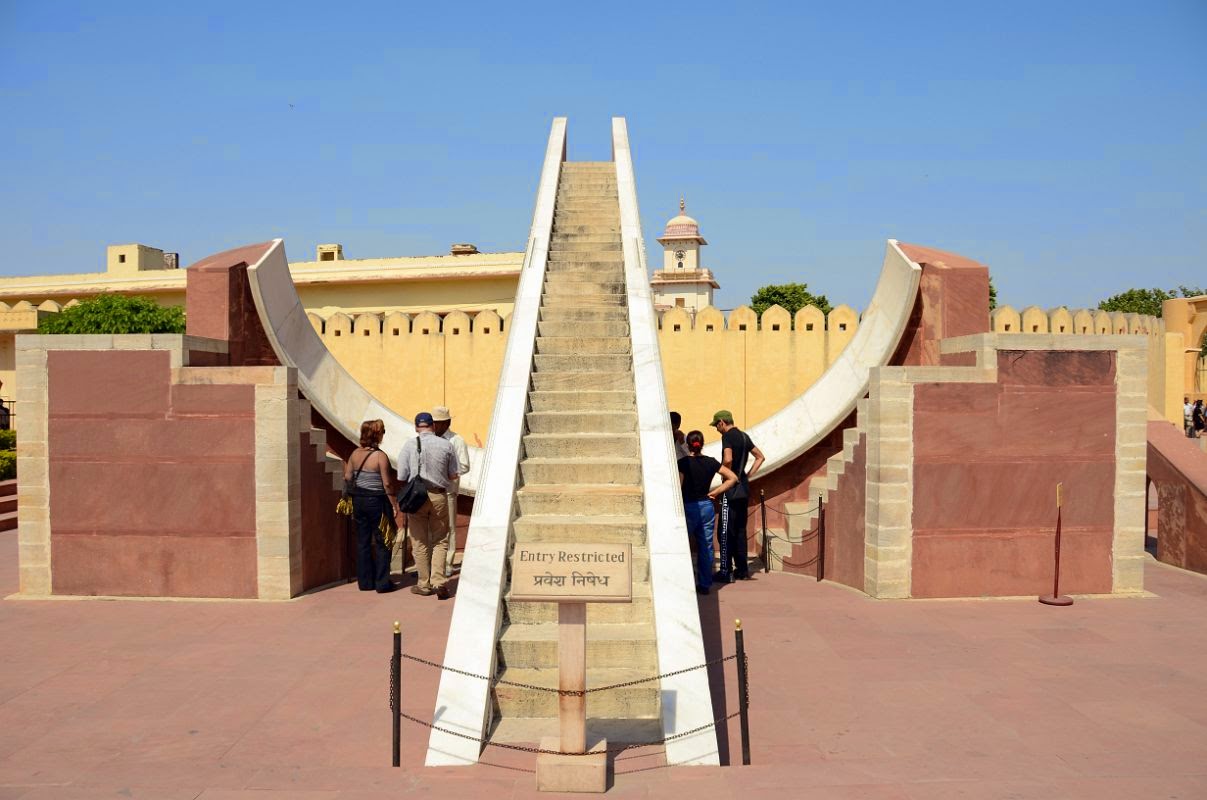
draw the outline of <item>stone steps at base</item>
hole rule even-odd
[[[530,404],[533,411],[551,411],[555,410],[572,411],[576,410],[617,411],[632,413],[635,411],[635,392],[631,390],[597,391],[582,390],[573,391],[534,391],[529,394]]]
[[[626,336],[538,336],[536,343],[537,354],[548,355],[592,354],[613,355],[626,355],[630,353],[630,339]]]
[[[597,269],[615,269],[623,272],[623,251],[595,252],[551,251],[548,256],[548,263],[549,269],[559,270],[564,269],[586,268]]]
[[[543,294],[541,299],[542,307],[549,308],[582,308],[586,309],[597,308],[614,308],[626,306],[626,294],[588,294],[554,293],[546,290]]]
[[[19,523],[18,518],[18,510],[14,510],[0,514],[0,531],[5,531],[17,529]]]
[[[642,487],[638,485],[612,484],[560,483],[526,485],[516,492],[516,502],[521,516],[530,514],[576,516],[613,515],[641,515],[644,509]]]
[[[586,713],[589,718],[604,719],[626,719],[632,717],[653,717],[659,713],[660,691],[659,681],[651,681],[622,689],[610,690],[586,694]],[[492,690],[499,710],[506,717],[528,718],[555,717],[558,713],[558,696],[555,691],[544,691],[496,683]],[[559,682],[558,668],[542,669],[507,668],[499,672],[498,679],[557,690]],[[587,688],[606,686],[649,677],[648,673],[628,668],[589,668],[586,672]]]
[[[648,555],[641,549],[634,552],[633,570],[634,576],[632,603],[587,603],[587,624],[629,624],[640,623],[652,618],[652,602],[648,580]],[[512,602],[509,595],[505,597],[510,621],[516,624],[535,624],[556,623],[558,619],[558,604],[550,602]],[[644,573],[645,577],[637,578],[638,573]]]
[[[523,445],[526,458],[550,458],[617,457],[638,458],[638,436],[634,434],[530,434],[523,436]]]
[[[561,241],[556,239],[550,242],[549,253],[576,252],[583,252],[596,253],[612,251],[622,251],[622,245],[620,241],[609,241],[605,242],[595,241]]]
[[[611,457],[593,458],[527,458],[520,462],[520,471],[524,485],[577,483],[638,485],[641,481],[641,465],[639,459]]]
[[[617,543],[629,542],[636,547],[644,547],[646,540],[645,515],[624,515],[581,517],[568,517],[557,515],[527,515],[514,521],[513,528],[516,541],[531,542],[574,542],[579,541]]]
[[[553,308],[541,307],[539,321],[558,322],[576,321],[581,322],[619,322],[627,325],[628,319],[628,312],[627,307],[607,307],[579,308],[567,307]]]
[[[627,667],[652,675],[657,674],[657,655],[652,624],[595,624],[587,627],[586,661],[594,668]],[[499,637],[499,652],[502,668],[528,668],[558,664],[558,623],[552,622],[533,624],[508,624]]]
[[[592,719],[588,716],[587,725],[588,742],[603,738],[607,739],[609,747],[619,744],[657,741],[662,738],[661,719],[657,716],[648,718],[610,719]],[[497,720],[488,738],[492,742],[539,744],[544,737],[555,737],[559,735],[559,721],[556,717],[538,718],[511,717]],[[641,752],[657,752],[654,747]]]
[[[16,495],[8,495],[6,496],[0,496],[0,515],[16,512],[18,507],[18,500]]]

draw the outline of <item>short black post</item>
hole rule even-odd
[[[739,684],[739,704],[742,758],[743,765],[751,765],[748,709],[749,704],[747,667],[744,646],[743,632],[740,619],[735,619],[736,658]]]
[[[400,670],[402,639],[399,622],[395,620],[393,636],[393,654],[391,660],[391,687],[390,698],[392,717],[392,765],[400,768],[400,726],[401,720],[400,697]]]
[[[818,548],[817,559],[816,580],[820,583],[824,578],[825,540],[825,502],[824,497],[819,497],[818,516]]]
[[[762,528],[762,556],[764,564],[764,573],[770,572],[770,556],[768,544],[769,543],[767,521],[767,515],[765,499],[765,490],[760,489],[760,501]]]

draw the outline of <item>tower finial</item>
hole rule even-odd
[[[680,215],[685,214],[685,196],[681,195],[679,207],[680,207]]]

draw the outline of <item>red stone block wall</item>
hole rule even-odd
[[[914,398],[913,597],[1032,595],[1051,592],[1056,483],[1064,483],[1062,566],[1061,591],[1068,593],[1109,593],[1112,589],[1113,498],[1115,478],[1115,355],[1113,351],[999,351],[999,376],[997,384],[947,383],[917,385]]]
[[[990,330],[989,307],[989,278],[986,266],[957,254],[926,247],[901,243],[902,252],[922,267],[917,300],[913,312],[891,364],[914,366],[934,366],[940,364],[939,342],[944,339],[986,332]]]
[[[325,470],[321,459],[326,457],[325,450],[312,445],[306,431],[301,436],[300,460],[301,534],[301,555],[303,591],[345,580],[355,575],[353,535],[349,523],[349,517],[336,514],[335,509],[341,494],[340,489],[333,488],[331,475]]]
[[[861,435],[854,451],[852,461],[846,464],[843,474],[838,478],[836,491],[832,492],[826,508],[824,578],[864,591],[866,483],[866,435]]]
[[[52,588],[55,594],[220,597],[256,597],[255,442],[254,386],[172,385],[168,351],[54,351],[47,354]]]
[[[1157,495],[1156,523],[1157,558],[1165,563],[1207,574],[1207,457],[1194,440],[1188,439],[1180,429],[1164,421],[1149,421],[1148,426],[1147,472],[1149,481],[1156,485]]]

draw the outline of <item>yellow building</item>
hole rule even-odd
[[[314,261],[293,262],[290,269],[305,307],[325,317],[340,311],[347,314],[398,312],[411,315],[426,311],[441,315],[458,310],[471,317],[484,310],[506,317],[512,309],[524,253],[481,253],[472,245],[454,244],[449,255],[368,259],[345,259],[340,244],[319,244]],[[11,399],[14,395],[14,335],[35,330],[39,319],[89,297],[108,292],[152,297],[165,306],[185,304],[186,272],[178,267],[177,255],[138,243],[108,246],[105,272],[0,278],[0,379],[4,382],[0,397]]]

